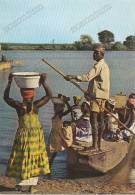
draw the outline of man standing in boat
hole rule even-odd
[[[110,77],[109,70],[108,66],[104,60],[105,49],[103,45],[101,44],[97,44],[94,49],[93,58],[96,62],[91,70],[87,73],[80,76],[79,74],[78,76],[72,75],[68,75],[64,78],[67,80],[74,79],[77,81],[84,82],[90,81],[89,82],[87,93],[90,99],[91,112],[90,114],[92,130],[92,135],[93,141],[92,145],[91,150],[101,150],[101,142],[102,136],[104,129],[104,112],[105,102],[108,98],[109,100],[110,81]]]

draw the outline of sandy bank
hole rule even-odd
[[[135,184],[121,184],[123,185],[115,184],[111,184],[110,182],[110,178],[106,179],[106,178],[102,176],[103,177],[91,178],[83,179],[65,180],[67,179],[61,180],[63,179],[55,180],[40,180],[38,186],[37,184],[36,188],[38,191],[38,193],[58,193],[60,194],[65,193],[69,194],[81,193],[126,193],[130,194],[130,193],[134,194],[135,192]],[[10,178],[4,177],[6,176],[1,176],[0,179],[0,193],[13,193],[14,191],[15,184],[15,180]]]

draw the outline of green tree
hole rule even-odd
[[[60,49],[62,50],[66,50],[66,44],[61,44]]]
[[[135,50],[135,36],[129,35],[131,36],[126,37],[126,41],[125,39],[124,44],[129,50]]]
[[[45,49],[45,45],[41,44],[39,44],[36,49],[43,50]]]
[[[103,31],[102,31],[98,33],[98,37],[99,41],[105,45],[106,47],[106,49],[110,49],[110,46],[113,41],[114,43],[114,35],[111,31],[105,30]]]
[[[92,40],[91,36],[84,34],[86,35],[81,35],[79,41],[75,41],[74,43],[74,47],[78,50],[90,50],[92,47],[93,40]]]
[[[1,49],[4,50],[8,50],[8,44],[4,43],[2,44],[1,45]]]
[[[120,42],[114,42],[116,43],[112,46],[112,50],[118,50],[116,51],[122,50],[126,50],[128,48]]]
[[[80,42],[83,44],[92,44],[93,42],[92,38],[90,37],[92,36],[86,35],[81,35],[80,38]]]
[[[75,41],[74,43],[74,47],[78,50],[82,50],[83,46],[83,44],[79,41]]]
[[[81,35],[80,38],[80,42],[82,45],[82,49],[85,50],[90,50],[92,47],[93,40],[90,35]]]

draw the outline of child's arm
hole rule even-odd
[[[21,107],[21,103],[20,102],[13,99],[9,97],[10,90],[13,77],[13,76],[10,72],[8,79],[8,83],[5,89],[4,93],[4,97],[3,98],[8,105],[16,109],[20,108]]]
[[[65,102],[67,106],[67,110],[62,113],[61,115],[62,117],[66,115],[71,112],[71,107],[68,101]]]
[[[44,96],[40,99],[35,101],[34,104],[38,109],[40,107],[47,103],[52,96],[52,93],[49,87],[45,82],[46,78],[46,74],[42,74],[41,77],[40,82],[42,85],[46,94],[45,96]]]

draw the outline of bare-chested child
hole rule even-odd
[[[54,115],[52,118],[52,127],[49,138],[48,145],[48,151],[50,158],[49,163],[50,161],[50,165],[52,164],[55,157],[56,157],[58,151],[59,152],[64,151],[64,150],[72,145],[73,138],[71,125],[67,123],[65,125],[64,123],[62,119],[62,118],[70,112],[70,106],[68,102],[68,98],[62,95],[58,95],[58,97],[52,98],[52,100],[54,107]],[[68,109],[65,111],[64,112],[65,105],[66,105]]]

